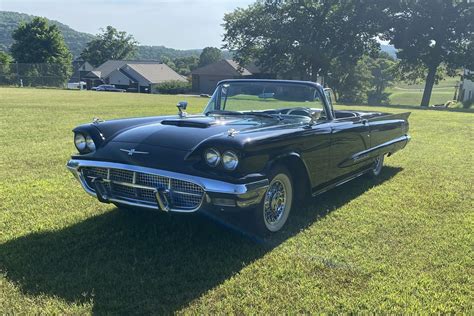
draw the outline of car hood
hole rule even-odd
[[[202,142],[208,139],[216,137],[227,136],[231,128],[236,132],[240,132],[255,131],[264,128],[275,127],[285,125],[283,122],[276,118],[251,116],[210,116],[200,115],[182,118],[176,117],[168,117],[161,120],[133,127],[119,133],[110,142],[114,142],[140,144],[172,148],[189,151],[192,150]]]

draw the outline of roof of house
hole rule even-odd
[[[228,59],[223,59],[217,62],[195,69],[191,74],[204,75],[216,75],[237,76],[248,76],[253,74],[246,68],[238,66],[240,65],[236,61]]]
[[[70,78],[69,82],[76,82],[80,80],[81,76],[81,72],[93,70],[93,66],[89,63],[87,61],[79,60],[81,59],[77,59],[72,62],[73,68],[73,73]]]
[[[166,81],[176,80],[181,81],[187,81],[182,76],[175,72],[175,71],[165,64],[158,64],[144,63],[138,62],[140,63],[128,63],[121,68],[122,71],[126,73],[130,73],[131,76],[134,77],[138,74],[150,83],[160,83]]]
[[[244,67],[246,68],[246,69],[253,74],[257,74],[262,73],[262,69],[258,66],[256,66],[258,65],[254,62]]]
[[[160,64],[159,62],[155,61],[146,61],[126,60],[108,60],[102,64],[94,69],[94,71],[100,71],[102,78],[105,78],[109,76],[111,72],[112,72],[117,69],[121,68],[125,65],[131,63],[152,64]]]
[[[92,78],[97,79],[95,78],[100,79],[101,77],[101,72],[99,71],[94,70],[92,71],[91,71],[84,76],[86,78]]]

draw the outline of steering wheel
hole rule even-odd
[[[306,116],[311,117],[312,115],[312,110],[308,108],[302,107],[296,107],[291,109],[285,114],[288,115],[293,115]]]

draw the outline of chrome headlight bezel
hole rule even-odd
[[[209,148],[205,150],[204,155],[204,159],[207,165],[214,168],[218,166],[221,160],[221,155],[219,151],[217,149],[213,148]]]
[[[234,151],[228,150],[222,154],[222,164],[225,170],[232,171],[236,169],[239,163],[239,159],[237,154]]]
[[[87,133],[81,132],[75,132],[74,137],[74,143],[76,148],[80,154],[84,154],[91,153],[95,151],[97,146],[92,136]]]
[[[82,133],[75,133],[74,138],[74,142],[76,149],[80,152],[78,153],[83,153],[88,150],[87,149],[86,136]]]
[[[87,135],[85,139],[86,139],[86,146],[89,151],[90,152],[94,152],[96,150],[96,146],[94,141],[90,135]]]

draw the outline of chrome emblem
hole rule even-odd
[[[138,151],[134,149],[126,150],[128,149],[120,149],[120,151],[126,152],[129,156],[133,156],[135,154],[149,154],[149,152]]]
[[[238,131],[233,128],[229,129],[227,132],[229,137],[233,137],[240,132]]]

